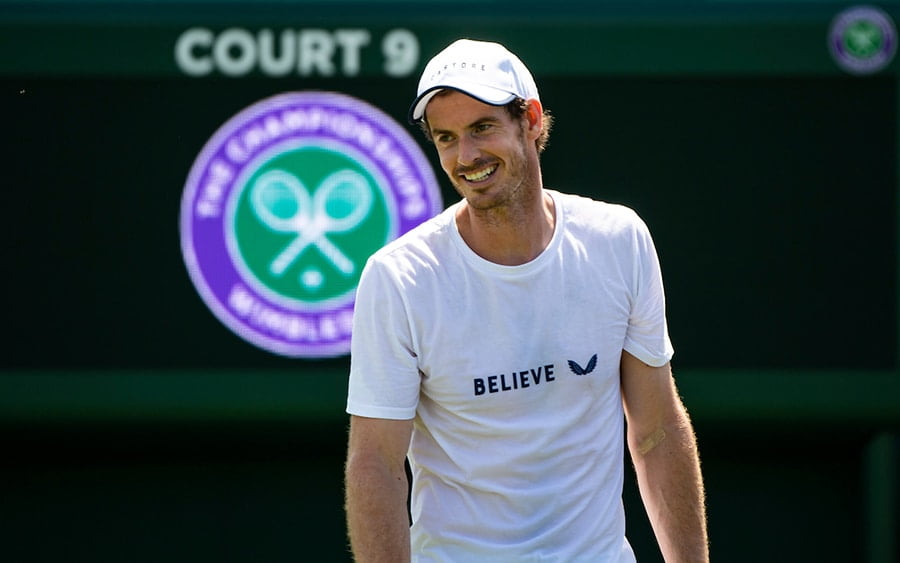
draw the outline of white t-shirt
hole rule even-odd
[[[662,281],[655,249],[645,224],[629,208],[547,190],[556,203],[556,229],[548,247],[530,263],[503,267],[480,258],[463,242],[455,223],[456,204],[380,250],[367,263],[358,290],[352,342],[348,413],[372,418],[415,419],[409,457],[413,475],[411,538],[413,561],[635,561],[625,535],[625,521],[621,497],[624,467],[624,423],[619,368],[623,348],[649,365],[663,366],[673,354],[666,327]]]

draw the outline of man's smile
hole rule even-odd
[[[485,167],[481,167],[473,171],[460,172],[458,175],[465,179],[466,181],[475,183],[483,181],[492,175],[497,169],[498,165],[495,163]]]

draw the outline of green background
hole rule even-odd
[[[544,103],[558,119],[543,161],[545,185],[633,206],[650,224],[663,266],[678,383],[697,427],[708,490],[712,556],[716,561],[897,561],[900,394],[898,314],[898,59],[874,76],[852,76],[838,69],[826,48],[829,22],[846,4],[835,2],[428,2],[54,1],[0,2],[0,114],[3,126],[4,342],[0,380],[0,428],[5,452],[0,479],[0,558],[11,561],[346,561],[342,505],[347,358],[303,361],[281,358],[247,344],[214,318],[194,290],[181,259],[178,225],[182,189],[192,162],[213,132],[238,111],[270,95],[293,90],[333,90],[359,97],[403,122],[418,74],[397,78],[383,75],[377,42],[389,29],[409,28],[420,41],[421,62],[459,35],[503,41],[521,55],[535,73]],[[185,28],[260,30],[365,28],[373,35],[357,76],[185,77],[174,62],[174,43]],[[625,494],[629,533],[640,561],[661,561],[631,480]],[[409,127],[437,169],[433,150]],[[898,22],[900,4],[880,3]],[[445,203],[458,197],[441,177]]]

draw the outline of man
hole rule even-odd
[[[440,53],[425,67],[410,114],[434,143],[443,169],[463,200],[377,252],[368,262],[359,286],[353,333],[348,411],[351,417],[346,476],[346,506],[351,546],[357,561],[631,561],[635,558],[627,541],[621,496],[625,434],[647,512],[667,562],[708,560],[702,478],[692,426],[676,391],[669,364],[673,352],[667,332],[661,276],[654,246],[645,224],[629,209],[543,188],[539,159],[550,126],[532,76],[519,59],[499,44],[459,40]],[[406,456],[412,469],[411,529],[407,513]]]

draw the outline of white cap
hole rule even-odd
[[[444,89],[455,89],[491,105],[504,105],[519,97],[526,100],[533,99],[539,100],[538,91],[532,75],[520,59],[498,43],[462,39],[454,42],[430,60],[423,72],[417,90],[417,97],[410,108],[408,117],[412,124],[424,118],[425,108],[434,95]]]

